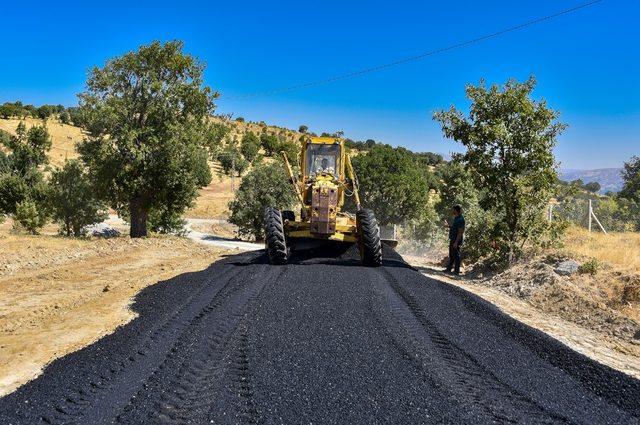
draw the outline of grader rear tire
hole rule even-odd
[[[284,230],[282,214],[278,209],[271,207],[267,207],[264,211],[265,248],[270,263],[279,265],[286,264],[288,259],[288,250]]]
[[[363,209],[356,213],[356,220],[359,240],[358,242],[362,264],[366,266],[376,267],[382,265],[382,248],[379,227],[373,212],[371,210]]]

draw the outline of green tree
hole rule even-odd
[[[131,218],[130,237],[147,236],[147,221],[150,211],[155,208],[162,209],[170,205],[172,212],[183,212],[197,196],[197,190],[210,182],[210,173],[201,172],[206,168],[207,154],[206,147],[211,147],[208,119],[214,109],[213,99],[217,96],[207,87],[203,87],[204,65],[190,55],[183,53],[183,43],[176,41],[164,43],[156,42],[140,47],[137,51],[109,60],[103,68],[93,68],[88,79],[86,91],[80,95],[80,105],[90,136],[78,146],[81,157],[87,166],[91,177],[96,183],[98,193],[118,211],[128,211]]]
[[[62,111],[59,115],[60,122],[63,124],[69,124],[71,120],[70,113],[65,110],[66,111]]]
[[[601,186],[599,182],[589,182],[584,185],[584,189],[592,193],[596,193],[601,190]]]
[[[533,77],[523,83],[511,80],[501,87],[494,85],[488,88],[482,82],[479,86],[467,85],[466,95],[471,101],[470,113],[468,118],[453,106],[448,111],[439,111],[434,114],[434,119],[440,122],[445,136],[462,144],[467,150],[461,159],[471,173],[475,186],[483,193],[479,205],[496,219],[489,231],[496,237],[501,257],[506,258],[511,262],[517,258],[526,243],[539,244],[552,231],[543,214],[557,181],[556,166],[552,150],[556,143],[556,138],[566,126],[556,121],[560,113],[547,107],[546,102],[534,100],[530,97],[536,83]]]
[[[255,159],[258,154],[260,147],[260,141],[258,137],[253,132],[249,131],[243,135],[241,142],[240,150],[242,154],[247,160],[251,162]]]
[[[388,145],[381,145],[377,144],[368,153],[355,156],[352,161],[358,179],[361,201],[364,206],[373,210],[380,224],[400,224],[416,218],[421,214],[428,197],[428,186],[424,172],[413,158],[411,152],[403,148],[394,148]]]
[[[51,146],[51,140],[45,126],[36,126],[27,130],[25,125],[21,121],[16,130],[16,136],[5,133],[0,134],[0,143],[10,150],[8,154],[2,154],[0,173],[0,214],[16,214],[18,204],[30,199],[38,208],[45,209],[47,186],[40,167],[48,162],[47,153]],[[44,210],[42,215],[46,216]]]
[[[624,168],[622,172],[623,183],[623,187],[620,192],[620,196],[640,204],[640,157],[634,156],[629,161],[624,164]]]
[[[217,154],[217,158],[223,170],[224,174],[231,176],[240,176],[245,171],[249,164],[247,160],[243,156],[240,150],[234,142],[229,142],[222,151]]]
[[[264,207],[273,206],[283,209],[290,208],[296,200],[295,194],[282,165],[279,161],[275,163],[258,165],[243,177],[242,182],[236,194],[236,198],[229,203],[231,214],[229,221],[238,226],[239,235],[247,237],[254,237],[258,242],[264,239],[262,218]]]
[[[305,133],[308,131],[308,126],[306,125],[300,125],[298,130],[299,132],[304,134]]]
[[[46,224],[48,218],[45,210],[38,205],[34,200],[27,199],[17,204],[14,218],[20,226],[33,235],[38,234],[40,229]]]
[[[268,132],[263,132],[260,136],[260,143],[263,148],[268,156],[272,156],[279,151],[280,142],[276,136],[272,134],[266,133]]]
[[[51,149],[52,141],[50,136],[45,126],[33,126],[27,130],[24,122],[20,122],[17,127],[15,136],[0,139],[5,146],[11,150],[12,163],[16,171],[22,175],[26,174],[28,170],[48,163],[48,159],[47,152]]]
[[[49,199],[53,218],[60,226],[60,232],[67,236],[81,236],[85,226],[101,222],[107,218],[106,207],[96,196],[93,186],[80,160],[74,159],[65,162],[63,167],[55,170],[51,173]]]

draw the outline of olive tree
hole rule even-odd
[[[210,182],[211,176],[206,165],[210,116],[213,112],[216,94],[203,85],[204,65],[191,55],[183,53],[183,44],[178,41],[163,43],[155,42],[110,60],[101,68],[95,67],[88,77],[86,90],[79,95],[81,113],[89,136],[77,147],[99,194],[119,212],[127,212],[131,220],[130,237],[147,236],[147,219],[151,210],[171,208],[169,216],[183,212],[197,196],[197,190]]]
[[[296,199],[293,189],[284,170],[283,165],[279,161],[275,163],[258,165],[243,177],[242,182],[236,194],[235,199],[231,201],[229,205],[231,212],[229,222],[238,226],[238,233],[242,236],[254,237],[258,241],[263,240],[263,211],[265,207],[272,206],[282,209],[286,209],[293,205]]]
[[[422,212],[428,198],[428,184],[424,168],[419,165],[411,152],[403,148],[394,148],[388,145],[376,144],[368,153],[355,156],[352,161],[359,183],[359,190],[362,204],[367,208],[372,208],[380,224],[400,224],[418,217]]]
[[[53,218],[60,226],[60,233],[69,236],[82,236],[85,226],[101,222],[108,217],[105,205],[96,198],[93,186],[86,173],[82,164],[78,159],[65,161],[64,166],[53,171],[51,175],[49,197]]]
[[[493,217],[492,225],[485,231],[494,235],[501,254],[511,262],[516,258],[526,243],[539,244],[552,229],[544,218],[544,211],[553,193],[557,179],[556,164],[552,150],[556,143],[556,137],[564,130],[565,125],[557,121],[559,113],[547,106],[546,102],[533,100],[531,94],[536,84],[536,80],[532,77],[523,83],[511,79],[503,86],[493,85],[489,88],[482,82],[476,86],[470,85],[466,86],[466,94],[471,102],[469,117],[453,106],[448,110],[437,111],[433,118],[440,122],[445,136],[462,144],[467,149],[461,159],[471,174],[475,186],[482,194],[479,205]]]

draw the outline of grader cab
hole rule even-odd
[[[329,137],[313,137],[303,140],[299,166],[301,171],[299,179],[294,174],[287,156],[283,153],[286,168],[295,192],[300,203],[300,212],[297,217],[293,211],[281,211],[274,207],[267,207],[264,213],[265,245],[269,260],[273,264],[286,264],[293,250],[311,248],[327,243],[348,244],[357,244],[363,265],[378,266],[382,263],[382,250],[379,226],[372,211],[361,208],[357,182],[349,156],[346,152],[343,140]],[[354,197],[356,215],[343,211],[346,196]]]

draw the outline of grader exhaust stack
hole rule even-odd
[[[293,211],[281,211],[274,207],[266,207],[264,215],[265,243],[268,256],[271,264],[285,264],[293,250],[329,242],[358,245],[363,265],[378,266],[382,263],[382,251],[379,226],[372,211],[361,208],[356,177],[349,156],[346,152],[343,140],[327,137],[313,137],[303,141],[300,159],[301,180],[296,179],[286,154],[283,153],[286,169],[300,204],[299,220]],[[356,207],[355,216],[342,210],[346,196],[353,196]]]

